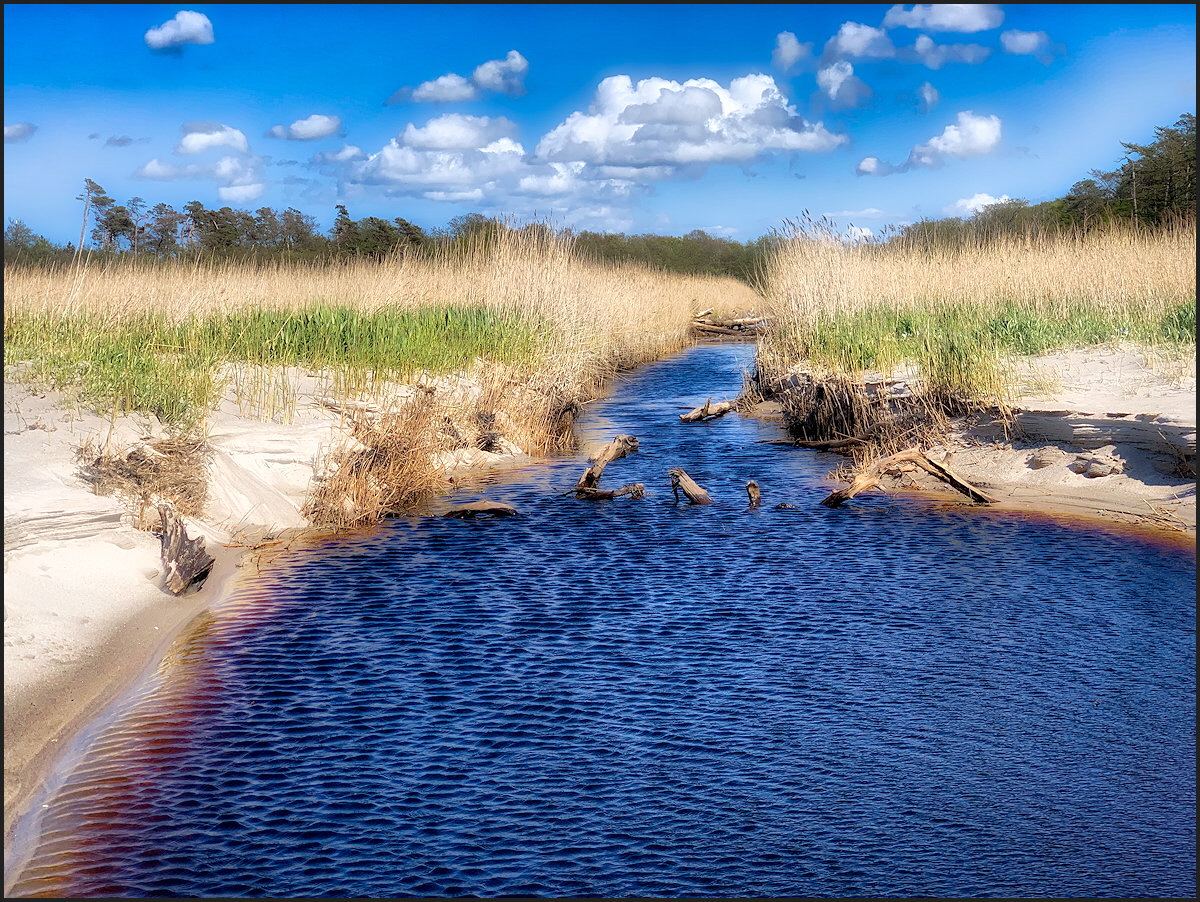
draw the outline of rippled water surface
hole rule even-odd
[[[602,486],[644,481],[647,498],[584,503],[566,494],[587,464],[582,454],[508,473],[477,494],[517,506],[520,516],[486,522],[418,517],[286,555],[195,625],[157,676],[94,731],[85,756],[45,811],[41,845],[15,894],[185,896],[1178,896],[1195,895],[1195,551],[948,504],[871,493],[833,511],[820,506],[836,457],[757,442],[782,436],[776,425],[732,415],[694,426],[677,422],[683,409],[737,395],[752,345],[701,346],[632,376],[578,423],[586,442],[636,434],[642,449],[605,470]],[[717,500],[711,507],[676,504],[665,473],[680,465]],[[763,508],[746,508],[745,480],[762,485]]]

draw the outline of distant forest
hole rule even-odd
[[[162,202],[152,206],[139,196],[118,204],[99,184],[87,178],[78,199],[82,205],[80,244],[95,257],[202,258],[207,260],[314,261],[365,258],[384,259],[397,254],[426,254],[462,248],[512,226],[477,213],[455,217],[444,227],[427,230],[400,217],[352,219],[345,205],[337,205],[333,228],[322,234],[315,218],[290,207],[281,212],[265,206],[253,212],[227,207],[209,209],[196,200],[177,210]],[[1095,229],[1120,220],[1152,227],[1196,216],[1196,139],[1194,114],[1183,114],[1172,126],[1157,127],[1151,144],[1122,143],[1122,156],[1113,171],[1092,171],[1059,199],[1033,205],[1021,199],[989,205],[968,218],[925,219],[872,240],[882,243],[896,241],[950,244],[1001,234]],[[741,243],[696,230],[681,237],[564,230],[582,255],[601,261],[632,262],[672,272],[723,275],[752,283],[779,232]],[[4,264],[44,265],[71,261],[78,252],[75,244],[56,245],[31,231],[21,220],[10,219],[4,233]],[[543,224],[519,226],[526,230],[549,230]]]

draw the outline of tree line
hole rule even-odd
[[[77,199],[83,204],[79,243],[56,245],[31,230],[21,220],[10,220],[4,232],[4,262],[45,263],[70,261],[85,247],[95,255],[230,260],[259,259],[313,261],[348,259],[384,259],[397,254],[424,254],[469,246],[511,226],[476,212],[452,218],[445,227],[427,230],[401,217],[352,219],[345,205],[337,204],[332,228],[322,233],[315,218],[292,207],[279,211],[266,206],[253,211],[222,207],[213,210],[194,200],[178,210],[163,202],[151,206],[141,196],[119,204],[95,181],[87,178]],[[1112,171],[1093,170],[1059,199],[1033,205],[1021,199],[986,206],[968,218],[925,219],[881,236],[878,241],[956,242],[1003,234],[1095,229],[1120,220],[1153,227],[1196,214],[1196,142],[1194,114],[1184,114],[1171,126],[1158,127],[1150,144],[1122,143],[1123,154]],[[579,253],[601,262],[631,262],[673,272],[732,276],[748,283],[754,280],[779,234],[774,233],[741,243],[697,230],[680,237],[564,230]],[[534,224],[520,228],[549,231],[547,226]]]

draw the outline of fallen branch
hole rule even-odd
[[[162,526],[161,543],[161,556],[167,589],[176,595],[180,595],[192,584],[202,580],[209,574],[215,559],[207,553],[203,536],[198,536],[193,539],[188,536],[182,519],[170,501],[160,501],[158,507]]]
[[[676,502],[679,500],[679,492],[682,491],[690,503],[704,505],[712,503],[712,499],[708,492],[695,483],[682,468],[671,468],[667,471],[671,479],[672,487]]]
[[[575,490],[576,497],[588,500],[607,500],[626,495],[630,495],[633,499],[640,499],[644,497],[645,487],[642,482],[626,485],[614,490],[606,490],[583,488]]]
[[[628,435],[618,435],[610,442],[594,457],[590,459],[590,465],[580,478],[575,487],[575,491],[591,489],[596,488],[607,464],[638,450],[638,441],[636,437]]]
[[[998,500],[971,484],[944,465],[934,461],[916,447],[878,459],[855,476],[847,488],[835,491],[821,501],[821,505],[833,508],[863,492],[877,487],[886,472],[909,469],[913,465],[920,467],[975,501],[981,503],[994,503]]]
[[[734,409],[734,403],[729,401],[723,401],[713,405],[710,397],[703,406],[696,408],[688,413],[680,415],[681,422],[695,422],[719,417]]]
[[[499,502],[489,501],[475,501],[458,506],[441,515],[446,518],[473,519],[482,516],[489,516],[496,517],[517,515],[518,511],[510,506]]]

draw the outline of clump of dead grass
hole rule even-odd
[[[135,528],[154,531],[160,522],[156,504],[161,500],[171,501],[182,515],[201,517],[208,500],[208,468],[212,451],[204,440],[193,437],[168,437],[151,442],[139,443],[118,451],[103,450],[94,439],[85,440],[75,452],[80,475],[98,495],[118,497],[125,502]]]

